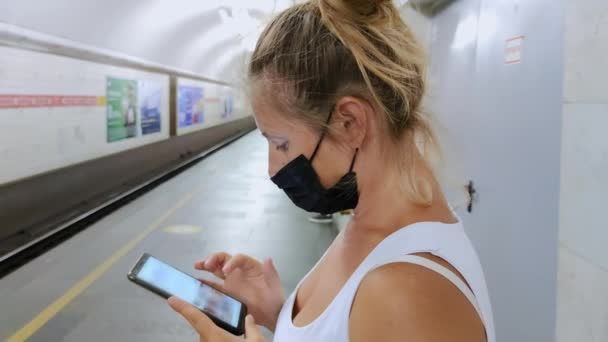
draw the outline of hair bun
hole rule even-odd
[[[377,13],[379,8],[384,5],[389,4],[393,1],[391,0],[319,0],[321,6],[327,8],[329,7],[342,14],[346,14],[347,16],[364,17]]]

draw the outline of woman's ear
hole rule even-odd
[[[351,148],[360,148],[367,133],[368,127],[368,119],[373,114],[371,106],[367,102],[357,98],[348,96],[339,99],[335,106],[334,119],[333,118],[335,130],[341,141]]]

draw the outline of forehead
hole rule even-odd
[[[299,119],[295,109],[288,99],[292,96],[287,87],[286,82],[266,77],[260,77],[250,83],[250,98],[257,126],[264,133],[273,134],[271,133],[296,134],[305,134],[303,135],[315,134],[315,130],[306,123],[306,120]]]
[[[291,126],[285,117],[286,115],[274,104],[263,96],[253,96],[251,100],[256,123],[261,130],[267,129],[284,128]]]
[[[277,93],[277,91],[270,87],[267,82],[260,81],[256,81],[252,83],[250,92],[251,96],[251,102],[253,109],[255,119],[260,129],[265,128],[271,129],[275,127],[279,127],[284,128],[296,126],[289,118],[290,116],[287,110],[285,95]]]

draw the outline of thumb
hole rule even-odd
[[[266,279],[271,280],[275,279],[279,279],[279,275],[277,270],[276,269],[272,260],[272,258],[267,258],[264,262],[262,266],[263,272]]]
[[[283,289],[281,283],[280,277],[273,262],[272,258],[267,258],[262,266],[263,273],[266,281],[269,286],[273,291],[278,291],[283,297]]]
[[[211,335],[217,328],[211,319],[202,312],[193,306],[189,303],[183,300],[176,297],[170,297],[168,302],[172,309],[178,313],[189,322],[189,323],[198,333],[205,340],[209,339]]]
[[[245,341],[248,342],[263,342],[264,338],[261,334],[259,328],[258,328],[252,315],[250,314],[249,313],[246,317],[245,322]]]

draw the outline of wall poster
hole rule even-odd
[[[200,87],[190,86],[182,86],[180,85],[178,89],[178,123],[180,128],[186,127],[203,123],[204,121],[204,89]]]
[[[135,137],[137,133],[138,103],[137,101],[138,87],[137,81],[108,77],[106,86],[107,116],[107,141],[112,142],[128,138]]]
[[[158,82],[146,80],[141,80],[138,85],[139,89],[139,105],[141,129],[142,135],[160,132],[161,130],[161,114],[162,92],[162,84]]]
[[[226,119],[233,115],[234,109],[234,97],[231,89],[226,89],[225,91],[224,89],[223,103],[223,107],[221,117],[222,119]]]

